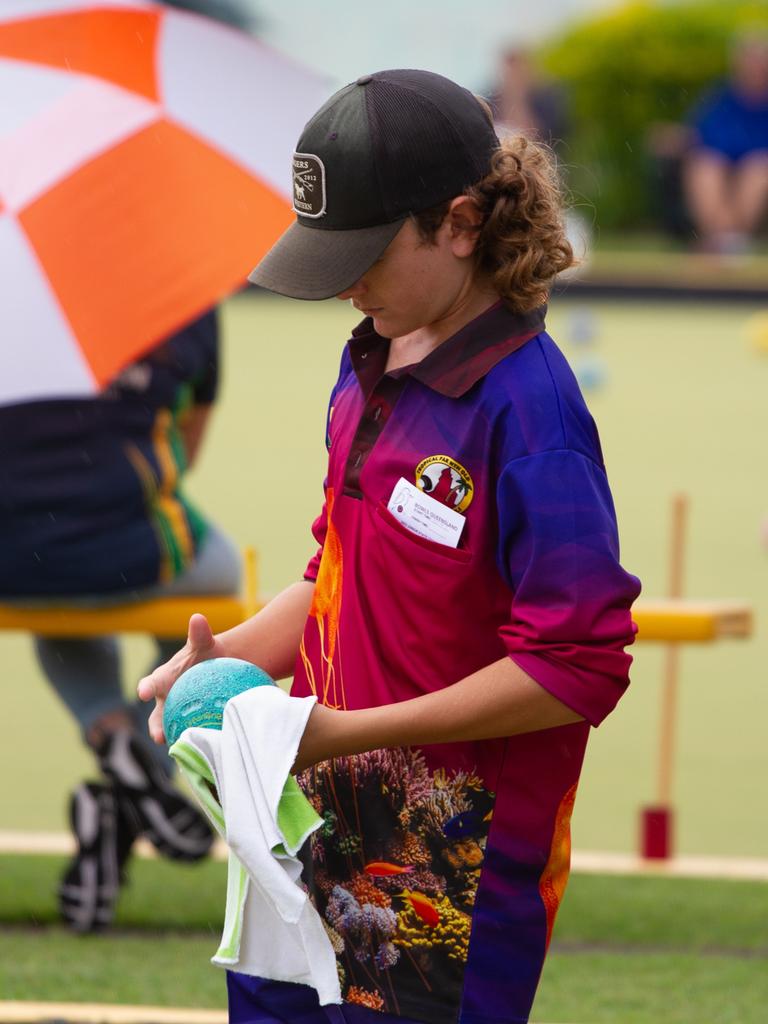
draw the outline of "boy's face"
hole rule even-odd
[[[472,287],[474,265],[471,255],[474,248],[474,234],[462,226],[462,218],[449,213],[436,235],[434,243],[424,241],[412,219],[407,220],[379,260],[353,285],[337,296],[341,300],[350,300],[359,311],[373,318],[375,330],[384,337],[397,338],[437,323],[456,311]]]

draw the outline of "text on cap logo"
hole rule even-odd
[[[321,159],[313,154],[295,153],[293,157],[293,208],[296,213],[302,216],[315,218],[324,215],[326,210],[325,168]]]

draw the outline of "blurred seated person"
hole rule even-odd
[[[29,402],[0,408],[0,599],[33,605],[71,603],[79,607],[118,604],[161,595],[228,594],[239,591],[240,561],[235,545],[199,513],[180,490],[182,475],[195,461],[218,387],[219,339],[216,313],[210,311],[127,368],[101,396]],[[115,637],[57,638],[36,636],[35,649],[43,673],[81,729],[84,742],[95,752],[103,778],[80,785],[71,797],[70,818],[78,849],[59,886],[59,909],[65,921],[76,931],[92,931],[110,924],[133,840],[142,833],[167,857],[191,862],[207,855],[213,838],[206,820],[171,782],[171,762],[166,752],[147,739],[148,705],[123,697],[119,647]],[[157,665],[166,661],[185,640],[157,640]]]
[[[702,100],[690,115],[690,143],[684,161],[682,183],[688,211],[702,250],[720,253],[737,253],[743,251],[758,231],[768,209],[768,34],[751,33],[738,37],[732,47],[730,79]]]
[[[545,79],[539,75],[528,52],[521,47],[509,47],[502,54],[499,65],[497,85],[489,100],[496,125],[501,130],[513,134],[521,134],[550,146],[559,154],[569,134],[569,114],[566,94],[561,86]]]

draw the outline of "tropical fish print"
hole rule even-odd
[[[450,838],[459,838],[464,836],[481,834],[485,830],[484,819],[485,816],[481,815],[474,811],[470,810],[459,814],[453,817],[446,822],[443,827],[443,831],[446,836]]]
[[[392,864],[387,862],[378,861],[369,863],[364,866],[364,871],[368,874],[374,876],[386,877],[394,875],[408,873],[413,871],[414,867],[411,865],[404,866]]]
[[[408,891],[404,890],[401,897],[409,902],[418,917],[426,924],[431,927],[436,927],[440,921],[440,914],[434,903],[422,893]]]
[[[471,771],[429,770],[422,751],[404,748],[377,751],[321,763],[299,775],[300,785],[325,823],[313,836],[306,862],[305,878],[336,953],[344,1000],[398,1014],[414,997],[414,989],[460,999],[471,928],[471,919],[495,797]]]

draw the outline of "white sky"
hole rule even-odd
[[[498,48],[513,41],[525,43],[539,40],[573,20],[618,4],[615,0],[439,0],[244,0],[244,7],[250,3],[260,17],[262,39],[327,74],[332,87],[340,86],[364,73],[389,67],[418,67],[444,74],[472,89],[483,89],[492,79]]]

